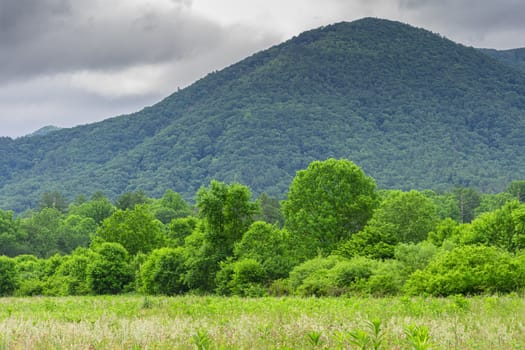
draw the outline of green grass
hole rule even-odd
[[[412,298],[403,297],[389,298],[266,298],[254,299],[186,296],[182,297],[150,297],[136,296],[40,298],[0,298],[0,349],[363,349],[525,349],[525,298],[512,295],[499,297]]]

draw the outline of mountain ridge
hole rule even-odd
[[[524,170],[515,165],[524,160],[522,135],[525,130],[525,74],[488,56],[476,49],[463,46],[428,31],[397,22],[371,18],[352,22],[341,22],[305,32],[283,43],[252,55],[218,72],[211,73],[193,84],[138,112],[75,128],[59,130],[35,139],[0,140],[0,193],[0,207],[19,210],[34,206],[41,192],[58,189],[70,197],[102,190],[112,197],[126,191],[142,189],[152,195],[159,195],[168,188],[182,193],[190,200],[197,189],[213,178],[244,183],[253,188],[256,194],[264,191],[282,198],[296,170],[306,167],[311,160],[331,157],[351,159],[377,180],[382,188],[426,188],[441,190],[457,185],[474,186],[487,191],[500,190],[513,179],[525,178]]]

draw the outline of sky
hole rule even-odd
[[[20,137],[47,125],[67,127],[99,121],[107,118],[140,110],[205,76],[209,72],[222,69],[256,52],[280,43],[306,30],[341,21],[351,21],[365,17],[376,17],[399,21],[439,33],[454,41],[468,46],[503,49],[525,47],[525,0],[222,0],[0,0],[0,136]]]

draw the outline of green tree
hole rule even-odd
[[[273,280],[286,277],[291,269],[299,262],[294,249],[295,245],[294,237],[286,230],[282,230],[277,227],[264,222],[254,222],[243,236],[241,240],[235,244],[234,250],[234,254],[237,259],[252,259],[260,263],[269,279]]]
[[[432,231],[428,233],[428,241],[436,246],[441,247],[445,240],[451,240],[455,242],[459,242],[462,232],[461,226],[465,226],[458,224],[458,222],[450,218],[445,219],[440,221]]]
[[[146,293],[153,294],[160,294],[171,295],[180,294],[188,290],[183,280],[185,269],[184,250],[180,247],[176,248],[161,248],[153,251],[147,258],[141,268],[141,280],[143,289]]]
[[[228,185],[214,180],[210,184],[209,188],[200,188],[197,194],[197,207],[204,224],[206,239],[214,246],[218,259],[221,260],[233,254],[233,246],[235,242],[241,239],[244,233],[252,223],[254,214],[258,211],[258,207],[257,203],[251,202],[251,197],[249,189],[245,186],[238,184],[234,184]]]
[[[148,203],[149,199],[143,190],[139,190],[137,191],[124,193],[117,198],[115,202],[116,207],[121,210],[125,210],[129,209],[130,210],[134,209],[136,205]]]
[[[481,194],[475,190],[471,188],[458,187],[452,192],[456,200],[460,215],[460,223],[466,223],[471,222],[475,216],[475,212],[476,208],[480,205],[481,201]]]
[[[48,284],[52,287],[54,295],[62,295],[66,296],[71,295],[85,295],[90,293],[91,289],[88,280],[88,266],[100,256],[92,250],[84,248],[78,248],[70,256],[65,256],[63,261],[50,278]]]
[[[161,223],[150,213],[147,205],[136,205],[134,209],[118,210],[114,212],[112,216],[104,220],[101,227],[97,231],[96,235],[104,241],[120,243],[131,255],[135,255],[140,252],[146,253],[163,245],[163,236],[161,228]]]
[[[187,264],[188,269],[185,278],[187,285],[192,288],[210,291],[215,288],[215,275],[219,268],[219,264],[233,254],[234,243],[241,239],[244,233],[253,222],[253,216],[258,210],[257,203],[252,202],[249,189],[245,186],[238,184],[228,184],[213,180],[208,188],[201,187],[197,194],[197,206],[201,220],[201,224],[192,235],[188,236],[186,240]]]
[[[91,260],[86,269],[87,281],[91,291],[95,294],[117,294],[123,292],[125,288],[133,281],[133,273],[129,261],[129,255],[125,248],[120,243],[108,243],[106,242],[97,247],[95,251],[98,254]]]
[[[428,294],[436,296],[445,296],[459,294],[466,294],[470,295],[484,293],[510,292],[520,290],[525,284],[525,270],[518,259],[512,257],[509,253],[494,247],[480,246],[461,246],[449,251],[444,251],[434,257],[425,269],[416,271],[411,275],[405,285],[405,290],[411,294]]]
[[[200,224],[193,233],[185,238],[185,243],[184,247],[186,272],[184,276],[184,281],[185,285],[192,290],[203,292],[212,292],[215,288],[215,276],[219,267],[219,259],[214,245],[207,239],[203,228],[203,224]]]
[[[339,248],[339,253],[347,256],[362,255],[381,259],[393,258],[395,246],[399,243],[417,243],[426,239],[429,232],[433,230],[438,222],[436,209],[432,201],[424,195],[416,191],[405,192],[399,191],[390,191],[370,220],[365,229],[355,234]]]
[[[475,217],[477,217],[483,213],[490,212],[501,208],[507,203],[517,198],[511,194],[507,192],[501,192],[503,193],[491,194],[481,194],[481,201],[479,205],[475,210]]]
[[[46,258],[60,252],[58,245],[58,232],[63,215],[58,209],[46,207],[40,211],[30,213],[30,216],[21,220],[20,229],[27,240],[27,244],[30,250],[30,253],[42,258]]]
[[[266,273],[261,263],[253,259],[246,258],[231,262],[221,262],[221,269],[217,274],[217,291],[221,294],[229,295],[231,294],[241,296],[261,296],[266,293],[266,289],[265,285],[268,280]]]
[[[524,203],[525,203],[525,180],[520,180],[522,181],[514,181],[510,183],[506,191],[515,197],[519,202]]]
[[[62,213],[66,213],[68,206],[67,200],[61,192],[57,191],[51,191],[49,192],[44,192],[41,196],[40,202],[39,209],[50,208],[56,209]]]
[[[160,199],[154,201],[150,206],[153,213],[158,220],[165,224],[169,224],[173,219],[182,218],[192,215],[192,209],[190,206],[183,198],[180,194],[168,189]]]
[[[500,209],[480,215],[468,226],[464,228],[463,237],[462,236],[463,243],[470,244],[482,244],[495,246],[511,252],[515,252],[525,248],[525,206],[515,200],[509,202]]]
[[[257,200],[259,204],[260,208],[260,213],[256,214],[254,218],[255,221],[263,221],[271,224],[275,224],[279,226],[279,227],[283,227],[284,223],[284,218],[282,214],[280,202],[276,197],[272,197],[265,193],[262,193]]]
[[[16,255],[25,253],[29,251],[26,245],[24,237],[20,229],[20,220],[14,218],[14,212],[10,211],[5,211],[0,209],[0,255],[4,255],[12,257],[16,256]]]
[[[4,256],[0,256],[0,296],[5,296],[12,295],[18,286],[18,273],[17,273],[15,261],[11,258]]]
[[[288,199],[283,202],[283,211],[285,219],[285,227],[298,236],[307,244],[307,255],[311,257],[317,254],[318,249],[324,254],[330,253],[341,241],[349,239],[354,233],[360,231],[370,218],[377,203],[377,196],[375,192],[375,183],[373,179],[365,175],[359,167],[347,160],[329,159],[325,161],[313,161],[306,170],[298,171],[290,187]]]
[[[423,194],[432,200],[436,208],[437,213],[440,218],[443,219],[449,218],[454,220],[457,222],[461,222],[461,215],[460,210],[458,206],[457,201],[453,193],[445,193],[439,194],[433,191],[426,190],[421,192]]]
[[[199,219],[195,217],[189,216],[188,217],[176,218],[171,221],[168,226],[167,234],[167,239],[166,244],[171,247],[183,246],[185,238],[191,234],[196,228],[199,223]]]
[[[61,221],[57,230],[57,247],[58,251],[65,254],[70,254],[76,247],[88,247],[91,239],[91,236],[95,234],[96,230],[96,224],[93,218],[70,214]]]
[[[91,201],[85,202],[79,204],[71,205],[69,210],[69,214],[72,214],[90,218],[93,219],[96,225],[100,225],[103,220],[111,216],[115,210],[115,207],[111,203],[108,198],[101,194],[95,197]]]
[[[43,259],[39,259],[33,255],[22,254],[17,256],[13,259],[16,265],[17,273],[19,277],[19,284],[15,294],[18,296],[24,296],[43,295],[46,282],[44,278],[44,269],[47,261]]]

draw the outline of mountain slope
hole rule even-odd
[[[517,49],[504,50],[486,49],[479,49],[484,53],[510,66],[523,72],[525,72],[525,48],[519,48]]]
[[[349,23],[339,23],[306,32],[282,44],[256,54],[219,72],[213,73],[155,105],[134,114],[110,119],[99,123],[56,131],[47,135],[13,140],[0,138],[0,207],[20,210],[35,204],[42,191],[59,190],[71,197],[80,193],[88,194],[101,190],[111,196],[140,188],[152,195],[159,195],[169,187],[191,199],[198,188],[213,178],[247,184],[257,193],[264,191],[283,197],[296,170],[307,166],[311,160],[343,157],[351,159],[377,180],[381,188],[422,188],[445,189],[454,185],[473,186],[483,190],[502,190],[511,180],[525,178],[525,138],[525,74],[498,62],[476,49],[464,47],[425,30],[386,20],[368,18]]]

